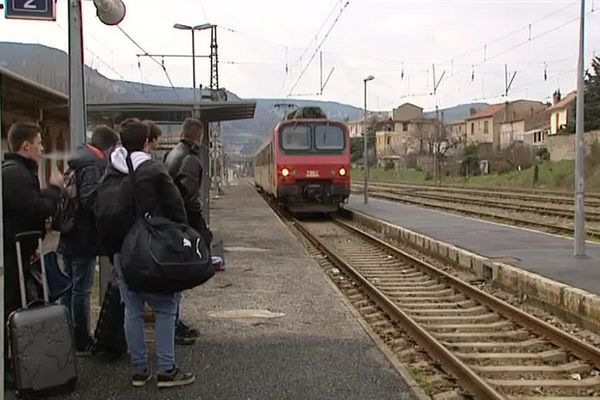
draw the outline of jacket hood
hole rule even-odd
[[[128,174],[129,171],[126,160],[128,154],[127,150],[123,147],[117,147],[112,153],[110,157],[111,163],[114,168],[118,171],[124,174]],[[139,167],[142,163],[151,159],[150,155],[142,151],[138,151],[131,153],[130,157],[132,162],[134,171]]]
[[[105,165],[107,161],[107,157],[105,153],[93,146],[88,144],[79,144],[75,149],[68,160],[68,164],[70,168],[77,169],[82,168],[91,165]]]

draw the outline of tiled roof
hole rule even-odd
[[[502,104],[489,105],[491,106],[486,107],[467,117],[468,120],[491,117],[505,108],[505,103],[500,103]]]
[[[565,108],[571,105],[576,99],[577,95],[576,91],[573,91],[566,96],[560,101],[556,104],[547,109],[547,111],[552,111]]]

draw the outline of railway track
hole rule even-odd
[[[568,211],[540,206],[503,203],[486,200],[479,200],[474,198],[456,197],[449,195],[429,194],[416,191],[408,192],[402,189],[397,189],[372,184],[369,191],[370,196],[395,201],[448,211],[461,213],[480,218],[495,220],[521,226],[528,226],[554,233],[565,235],[573,235],[574,231],[572,227],[566,224],[548,222],[538,219],[528,218],[518,213],[530,213],[560,219],[565,219],[569,221],[573,218],[573,213]],[[600,213],[591,213],[587,211],[586,216],[586,221],[596,223],[600,222]],[[589,237],[600,238],[600,230],[593,227],[588,226],[586,231]],[[353,190],[358,193],[362,193],[362,187],[354,183]],[[495,208],[508,212],[504,214],[491,211]],[[486,208],[488,210],[475,209],[471,206]]]
[[[339,268],[349,279],[338,279],[337,283],[370,324],[383,333],[392,343],[403,341],[401,333],[394,333],[394,326],[405,332],[471,395],[477,399],[575,399],[600,398],[600,350],[486,293],[451,275],[392,246],[344,221],[334,220],[311,222],[294,220],[293,224],[325,260]],[[387,318],[381,318],[383,312]]]
[[[519,199],[550,202],[560,204],[573,204],[573,194],[568,192],[537,189],[513,188],[471,186],[467,187],[454,185],[446,185],[440,186],[436,185],[416,184],[402,183],[387,181],[377,181],[373,183],[395,187],[400,187],[408,189],[415,189],[427,191],[440,191],[471,194],[474,193],[491,197]],[[600,193],[586,192],[586,206],[595,207],[600,207]]]

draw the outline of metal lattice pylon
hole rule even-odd
[[[210,47],[211,51],[210,56],[211,71],[210,80],[210,89],[215,90],[219,89],[218,74],[218,56],[217,33],[217,26],[212,26],[211,31],[211,43]]]

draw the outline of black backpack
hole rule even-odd
[[[52,222],[52,226],[53,230],[63,233],[68,233],[72,232],[75,226],[75,220],[79,205],[76,170],[72,168],[69,168],[64,175],[63,182],[66,195],[62,196],[58,204],[57,210]]]
[[[111,256],[119,252],[125,237],[135,222],[136,218],[134,209],[132,188],[130,180],[126,175],[118,175],[110,174],[108,170],[101,179],[97,188],[94,203],[92,208],[98,233],[100,245],[100,255]]]

